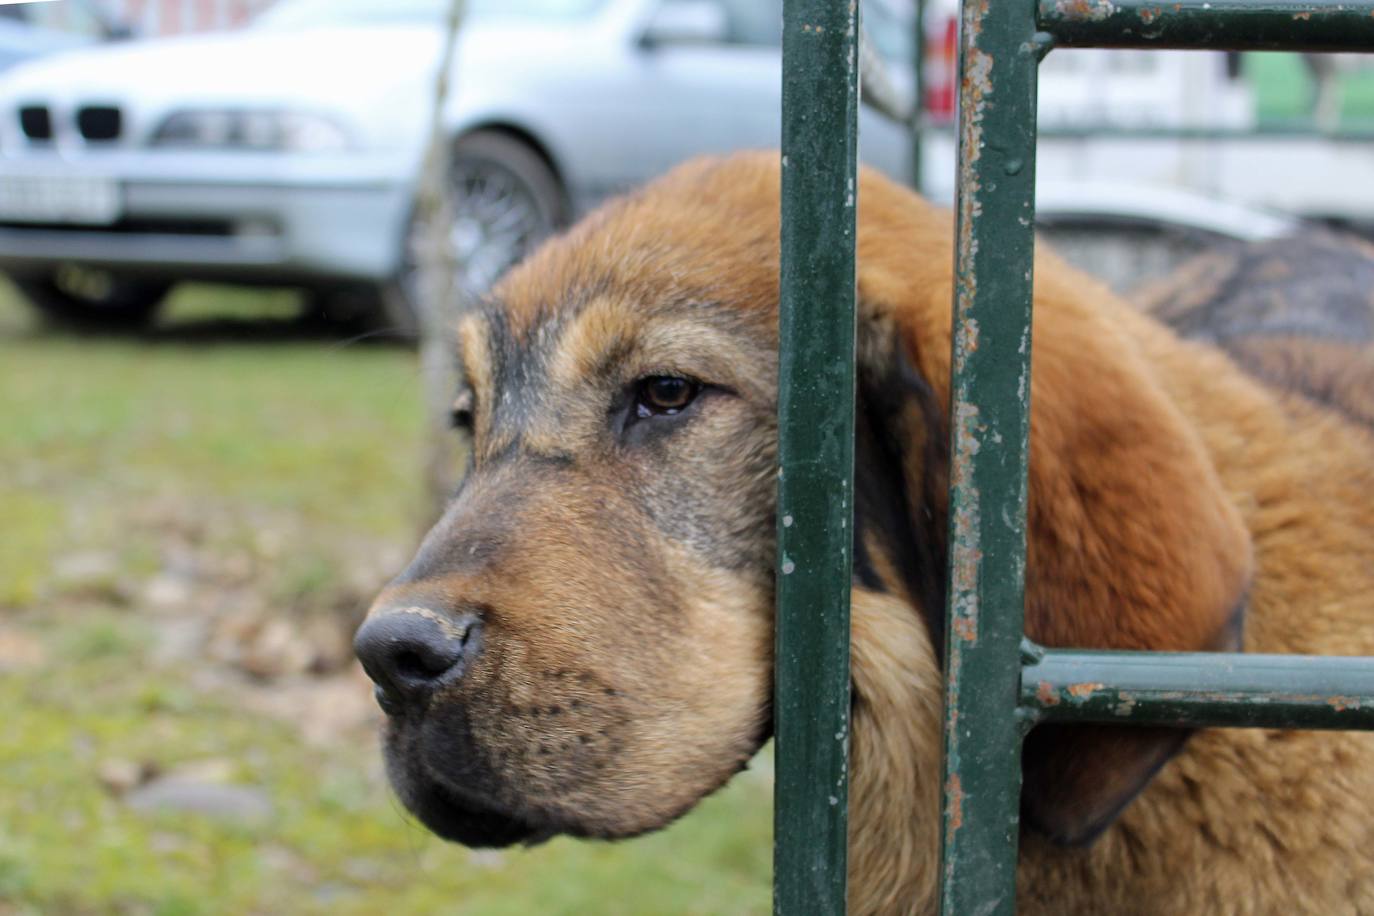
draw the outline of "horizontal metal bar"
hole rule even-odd
[[[1175,3],[1158,0],[1038,0],[1037,27],[1052,34],[1057,47],[1085,47],[1374,52],[1374,0],[1348,0],[1338,3],[1295,2],[1280,0],[1181,0]]]
[[[1374,143],[1374,124],[1327,129],[1305,122],[1265,123],[1243,128],[1198,127],[1115,127],[1108,125],[1089,125],[1040,128],[1039,139],[1090,139],[1147,141],[1191,141],[1266,142],[1313,141],[1343,143]]]
[[[1230,653],[1162,653],[1041,649],[1035,646],[1024,650],[1029,662],[1024,666],[1020,693],[1022,714],[1034,722],[1104,722],[1143,725],[1328,729],[1374,729],[1374,658]]]
[[[1122,126],[1103,123],[1041,127],[1038,131],[1039,140],[1071,139],[1203,142],[1219,141],[1234,142],[1294,142],[1313,141],[1339,143],[1374,143],[1374,123],[1367,122],[1330,129],[1321,128],[1308,121],[1265,122],[1252,127],[1174,127]],[[928,123],[919,128],[924,132],[935,135],[953,135],[956,126],[949,123]]]

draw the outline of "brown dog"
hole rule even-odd
[[[732,776],[769,737],[773,594],[779,169],[776,154],[696,162],[599,211],[517,267],[460,330],[467,382],[455,415],[472,436],[471,471],[409,568],[379,596],[356,645],[389,714],[386,761],[398,795],[437,834],[471,845],[503,845],[557,834],[620,838],[664,826]],[[1027,631],[1044,645],[1178,650],[1238,648],[1271,652],[1374,654],[1374,439],[1367,425],[1309,396],[1262,385],[1214,347],[1184,341],[1046,253],[1037,259]],[[1357,733],[1201,731],[1038,729],[1026,747],[1020,906],[1025,913],[1374,913],[1374,737]],[[898,186],[866,172],[859,206],[860,367],[853,645],[852,912],[931,912],[935,887],[947,470],[951,219]]]

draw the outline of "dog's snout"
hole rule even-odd
[[[424,701],[439,686],[457,679],[476,653],[480,623],[473,615],[451,618],[426,608],[412,607],[385,611],[374,615],[359,628],[354,641],[354,650],[368,675],[377,686],[378,701],[388,713],[395,714]]]

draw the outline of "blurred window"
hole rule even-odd
[[[89,3],[78,0],[69,0],[59,3],[20,3],[0,6],[0,17],[17,20],[42,28],[94,37],[105,37],[117,23],[105,16]]]
[[[888,63],[909,67],[913,65],[914,8],[910,0],[865,0],[862,5],[863,27],[878,52]]]
[[[910,0],[864,0],[862,11],[864,26],[879,54],[891,64],[911,66],[914,33],[913,10]],[[777,47],[781,46],[783,7],[783,0],[710,0],[723,11],[727,25],[727,41],[733,44]],[[700,2],[700,0],[664,0],[665,5],[680,2]]]
[[[361,25],[439,23],[450,9],[450,0],[283,0],[255,19],[255,27],[282,30],[318,27]],[[604,5],[605,0],[467,0],[466,16],[471,19],[488,19],[507,18],[558,21],[569,21],[588,17]]]
[[[723,0],[728,26],[728,39],[731,43],[780,47],[781,43],[783,10],[781,0]]]

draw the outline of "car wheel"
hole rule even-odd
[[[23,274],[11,277],[16,286],[46,320],[71,328],[108,331],[141,328],[151,321],[171,286],[168,282],[137,279],[118,276],[102,270],[67,265],[45,274]]]
[[[452,259],[459,267],[459,291],[465,299],[481,295],[507,270],[568,221],[568,207],[565,194],[550,166],[528,145],[508,135],[493,131],[478,131],[460,138],[453,149],[448,186],[454,218],[445,236]],[[418,328],[416,303],[420,301],[420,261],[425,241],[421,220],[412,216],[406,235],[402,266],[397,279],[385,297],[387,317],[396,328],[413,334]]]

